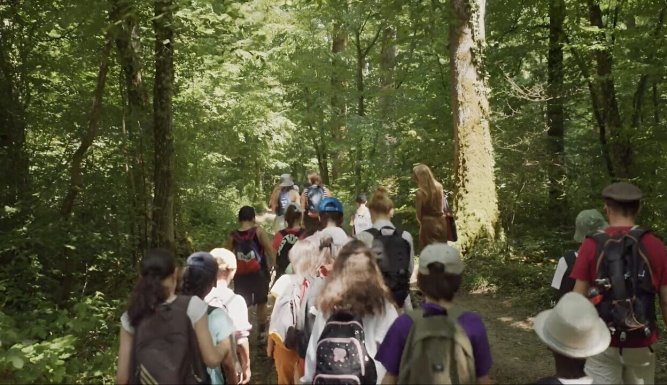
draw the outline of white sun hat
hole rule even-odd
[[[611,337],[608,327],[600,317],[592,303],[581,294],[570,292],[563,296],[554,308],[540,313],[534,319],[534,329],[539,338],[553,350],[566,356],[574,358],[584,358],[596,355],[606,350],[610,343]]]

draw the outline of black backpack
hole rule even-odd
[[[562,277],[560,286],[558,290],[558,295],[557,300],[567,293],[573,290],[576,281],[570,277],[570,275],[573,269],[577,256],[576,251],[571,250],[562,255],[567,267]]]
[[[172,303],[159,305],[154,313],[143,319],[135,329],[131,362],[131,382],[135,384],[210,384],[210,378],[201,357],[196,336],[190,319],[187,314],[187,310],[191,297],[179,295]]]
[[[386,226],[380,229],[372,228],[365,231],[371,234],[374,237],[372,249],[375,254],[386,285],[390,290],[394,300],[399,307],[402,307],[409,292],[409,284],[410,274],[409,270],[410,260],[410,244],[402,236],[403,231]],[[387,235],[382,231],[386,229],[392,230],[392,233]]]
[[[639,228],[634,228],[627,233],[610,235],[601,231],[591,237],[597,241],[596,261],[598,268],[594,289],[600,292],[601,298],[596,307],[600,316],[607,324],[612,334],[617,336],[622,344],[628,339],[648,337],[656,328],[655,293],[652,283],[652,270],[647,256],[640,240],[649,231]]]
[[[284,229],[279,232],[282,236],[282,240],[277,250],[276,269],[277,276],[282,275],[289,264],[289,252],[294,245],[301,237],[305,230],[301,229],[296,233],[289,232],[287,229]]]
[[[318,209],[320,201],[324,198],[325,192],[322,186],[317,185],[313,185],[309,187],[306,193],[307,199],[307,211],[313,213],[319,212],[319,209]]]
[[[313,384],[375,384],[377,380],[377,374],[374,361],[368,353],[365,344],[365,335],[361,319],[347,312],[340,311],[333,314],[327,321],[318,341],[316,353],[316,366]]]

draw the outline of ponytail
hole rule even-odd
[[[160,249],[154,249],[148,251],[141,262],[140,277],[131,294],[127,313],[132,326],[135,327],[147,316],[155,312],[158,306],[167,300],[167,292],[161,282],[175,272],[175,263],[173,255],[169,251]]]

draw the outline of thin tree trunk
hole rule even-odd
[[[340,21],[335,21],[333,26],[332,41],[332,47],[331,51],[332,55],[331,96],[331,106],[332,110],[331,127],[332,143],[339,144],[343,142],[345,135],[345,119],[347,111],[344,94],[345,83],[342,74],[344,67],[342,59],[347,40],[347,34],[344,27]],[[337,151],[333,157],[331,171],[331,180],[336,181],[340,174],[341,170],[341,166],[345,158],[344,151]],[[323,182],[326,184],[330,183],[328,170],[326,170],[326,179],[324,173],[320,169]]]
[[[489,124],[489,108],[487,96],[488,90],[484,80],[482,62],[485,39],[484,15],[485,11],[485,0],[451,0],[450,4],[454,19],[450,26],[450,59],[452,82],[452,102],[454,123],[457,219],[460,230],[458,244],[465,251],[478,239],[484,236],[495,238],[498,218],[498,206],[494,170],[494,156]]]
[[[566,207],[566,203],[564,191],[565,169],[564,139],[565,127],[565,113],[563,103],[563,83],[564,79],[563,66],[563,25],[565,17],[565,0],[551,0],[549,8],[549,48],[547,61],[548,69],[548,84],[547,91],[548,95],[547,106],[547,148],[550,159],[548,167],[549,189],[549,204],[550,212],[554,214],[561,214]],[[561,219],[562,215],[557,215],[553,217]]]
[[[110,32],[107,37],[102,51],[96,86],[93,96],[93,100],[89,115],[87,128],[82,137],[80,145],[73,154],[70,166],[70,179],[68,191],[61,206],[60,214],[63,219],[67,219],[72,214],[76,198],[83,187],[83,177],[82,164],[98,132],[102,109],[102,104],[108,69],[108,62],[113,40]]]
[[[654,81],[653,84],[652,88],[652,92],[654,119],[654,123],[659,125],[660,121],[660,100],[658,90],[658,86],[657,81]]]
[[[629,137],[630,133],[624,128],[618,105],[613,74],[613,57],[607,42],[601,7],[597,0],[588,0],[589,14],[591,25],[598,27],[600,31],[597,35],[596,41],[599,48],[595,50],[597,77],[597,82],[602,99],[601,103],[610,150],[613,170],[610,174],[610,178],[628,178],[633,176],[633,168],[634,156]]]
[[[648,88],[649,76],[648,74],[642,74],[638,82],[636,90],[633,96],[633,109],[631,121],[631,127],[635,129],[640,127],[641,123],[641,117],[644,98]],[[661,41],[660,37],[667,8],[663,7],[660,12],[653,35],[654,41]],[[652,49],[647,58],[647,62],[650,62],[654,60],[656,51]]]
[[[153,221],[151,245],[155,247],[160,247],[175,250],[175,217],[174,212],[175,190],[174,174],[175,162],[175,154],[172,124],[172,103],[174,74],[173,51],[173,11],[174,5],[172,0],[154,0],[154,18],[153,23],[155,34],[155,76],[153,106],[154,110],[154,176]]]
[[[149,141],[150,113],[148,92],[143,81],[143,66],[140,54],[141,49],[140,42],[138,17],[134,2],[127,0],[112,0],[111,18],[117,26],[116,39],[116,46],[124,78],[125,85],[124,89],[127,108],[126,130],[130,145],[129,155],[132,160],[128,171],[133,181],[134,188],[131,193],[133,202],[134,219],[137,235],[136,251],[141,254],[148,246],[149,237],[148,237],[150,213],[150,205],[145,156],[145,143]]]
[[[21,2],[17,1],[8,1],[5,6],[0,7],[0,67],[0,165],[0,202],[7,206],[12,207],[22,204],[27,205],[26,200],[30,197],[29,158],[26,148],[26,111],[28,107],[30,98],[30,84],[27,78],[25,57],[29,56],[31,44],[20,44],[22,38],[28,43],[33,35],[26,37],[27,33],[23,23],[19,22]],[[12,226],[11,221],[2,220],[0,231]]]

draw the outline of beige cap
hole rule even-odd
[[[426,246],[421,253],[419,259],[419,273],[423,275],[429,275],[428,265],[432,263],[442,263],[445,267],[445,272],[453,274],[461,274],[464,269],[464,265],[460,257],[460,254],[458,250],[444,243],[436,243]]]
[[[233,252],[225,248],[216,248],[212,250],[211,249],[210,253],[215,259],[219,266],[220,270],[233,270],[237,269],[237,265],[236,258]]]
[[[642,193],[640,189],[636,186],[632,184],[625,182],[618,182],[610,185],[604,188],[602,192],[602,197],[614,200],[620,202],[628,202],[637,201],[642,198]]]

